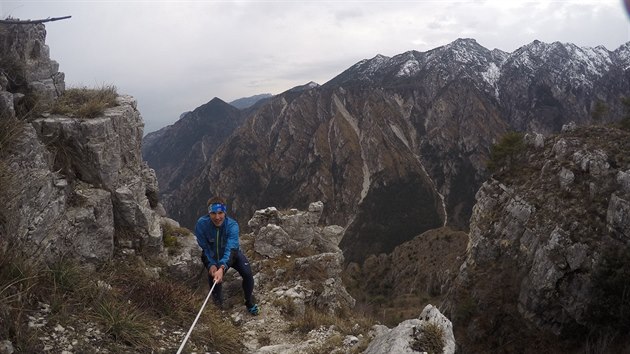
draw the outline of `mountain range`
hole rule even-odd
[[[486,164],[491,146],[509,131],[534,132],[546,135],[559,132],[563,125],[572,122],[580,125],[609,122],[622,115],[624,107],[621,101],[630,91],[630,42],[611,52],[603,47],[579,47],[570,43],[534,41],[510,53],[485,48],[472,39],[459,39],[451,43],[425,52],[410,51],[391,57],[379,55],[357,63],[322,85],[311,83],[278,94],[248,108],[240,110],[216,98],[183,117],[174,124],[146,136],[143,143],[143,157],[156,172],[164,205],[169,215],[191,228],[204,211],[206,198],[217,193],[230,200],[230,214],[240,220],[246,219],[257,209],[270,205],[305,208],[310,200],[321,200],[326,206],[322,221],[343,226],[347,230],[340,245],[347,261],[362,261],[368,255],[391,251],[397,246],[430,229],[445,226],[467,231],[477,190],[489,175]]]

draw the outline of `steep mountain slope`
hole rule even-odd
[[[179,202],[176,212],[182,223],[190,227],[198,215],[199,206],[190,204],[197,193],[223,193],[233,200],[232,210],[245,219],[258,207],[271,204],[281,207],[303,207],[308,200],[320,199],[326,204],[325,221],[345,226],[347,231],[341,245],[348,260],[360,260],[368,254],[391,251],[397,245],[427,230],[446,224],[461,229],[467,229],[476,191],[486,177],[485,162],[491,144],[509,130],[533,130],[546,134],[557,131],[568,121],[583,123],[592,121],[591,113],[599,103],[608,109],[599,119],[606,123],[623,110],[619,98],[630,94],[628,45],[611,52],[601,48],[579,48],[571,44],[533,42],[512,53],[486,49],[471,39],[459,39],[447,45],[425,52],[410,51],[390,58],[381,56],[359,62],[320,87],[286,91],[250,113],[244,124],[219,147],[204,171],[197,173],[188,192],[170,196]]]
[[[244,109],[248,108],[261,101],[263,101],[273,96],[273,95],[266,93],[264,94],[260,94],[248,97],[239,98],[239,99],[229,102],[229,104],[239,109]]]
[[[484,183],[477,194],[470,227],[470,240],[465,261],[450,290],[451,317],[456,325],[457,336],[466,351],[536,352],[540,350],[568,352],[621,352],[620,348],[628,348],[628,310],[627,285],[630,280],[630,146],[630,132],[610,127],[589,126],[538,141],[520,152],[519,162]]]
[[[147,135],[143,140],[142,153],[143,158],[156,172],[164,205],[172,217],[178,217],[178,201],[173,201],[170,195],[177,194],[180,188],[187,186],[190,182],[207,164],[212,155],[216,150],[231,134],[237,126],[241,124],[244,118],[239,110],[219,99],[215,98],[191,112],[186,113],[174,124]],[[200,200],[207,200],[208,196],[204,195]]]

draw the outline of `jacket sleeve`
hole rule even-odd
[[[237,222],[233,221],[227,224],[226,232],[227,236],[227,240],[224,253],[222,258],[218,262],[219,266],[224,265],[228,269],[228,263],[232,250],[238,250],[239,246],[239,226]]]
[[[201,221],[198,221],[195,228],[195,234],[198,245],[201,247],[208,261],[208,264],[204,264],[208,268],[213,265],[218,265],[212,256],[210,250],[210,246],[204,234],[203,226]]]

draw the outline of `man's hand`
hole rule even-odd
[[[214,282],[219,283],[221,283],[223,278],[224,272],[223,267],[218,268],[214,265],[212,265],[209,270],[209,274],[213,277]]]

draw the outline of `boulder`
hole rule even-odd
[[[364,352],[364,354],[397,353],[416,353],[429,350],[423,347],[417,343],[422,343],[423,336],[431,335],[435,335],[435,331],[427,332],[427,326],[434,326],[441,331],[443,344],[442,353],[447,354],[451,354],[455,352],[455,341],[452,329],[452,325],[451,321],[441,314],[439,310],[432,305],[428,304],[423,310],[419,318],[407,320],[402,322],[393,329],[385,330],[381,329]]]
[[[308,211],[299,211],[294,209],[281,213],[274,207],[257,210],[247,224],[253,229],[254,239],[254,248],[259,254],[274,258],[284,254],[293,254],[309,248],[314,252],[341,252],[338,245],[342,238],[344,229],[340,226],[330,225],[325,227],[317,226],[323,211],[323,202],[314,202],[309,205]]]

